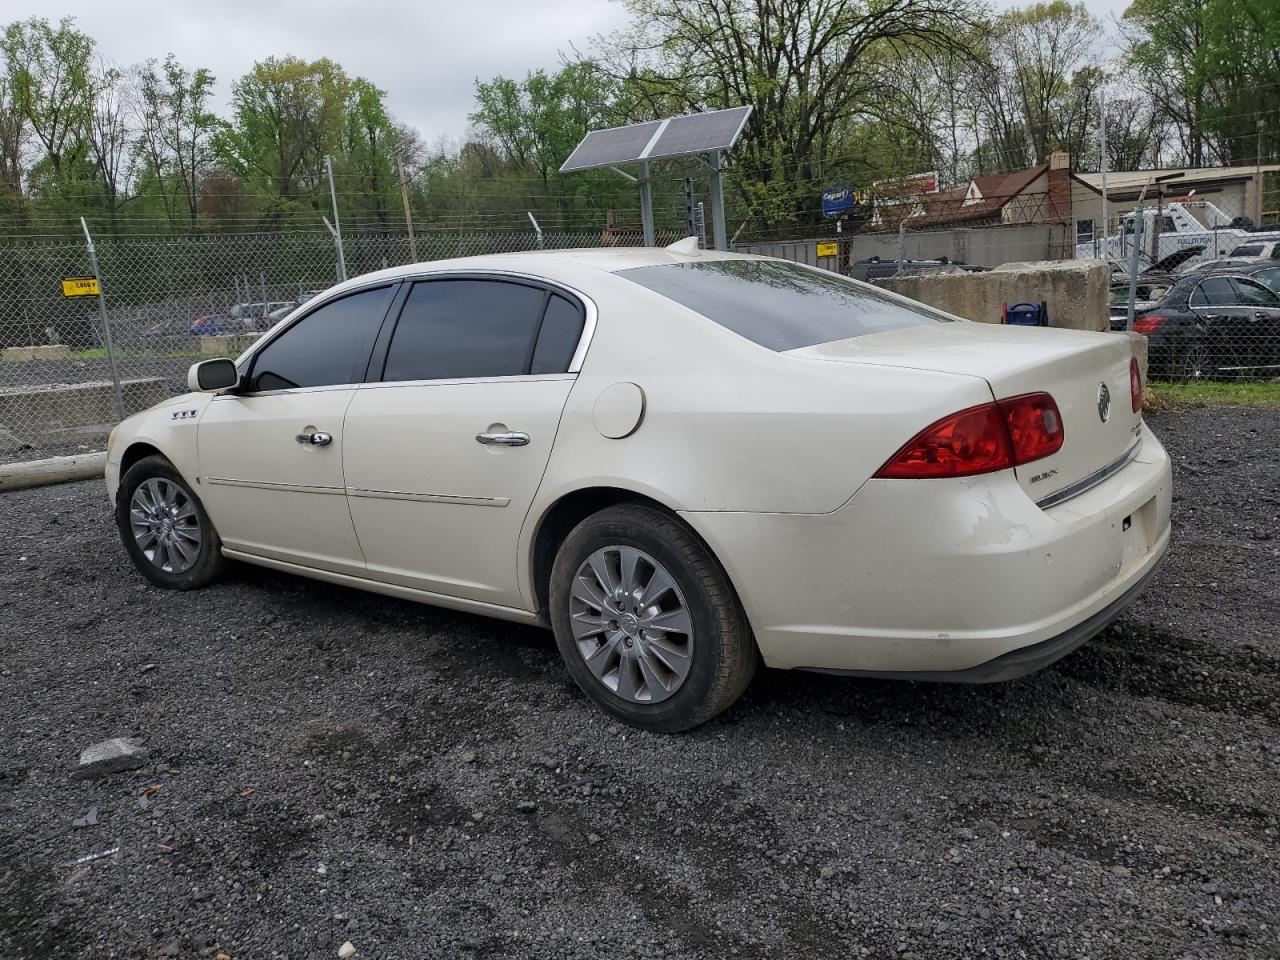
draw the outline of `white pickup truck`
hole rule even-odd
[[[1248,241],[1280,239],[1280,231],[1264,233],[1231,226],[1232,218],[1207,199],[1166,203],[1158,212],[1154,205],[1144,208],[1139,262],[1143,269],[1180,251],[1201,248],[1198,252],[1187,257],[1186,263],[1228,256],[1235,248]],[[1127,269],[1134,238],[1135,218],[1131,209],[1119,217],[1120,231],[1105,238],[1099,237],[1076,244],[1076,258],[1111,260]],[[1156,239],[1157,225],[1160,233]]]

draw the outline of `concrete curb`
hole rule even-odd
[[[101,477],[105,474],[106,452],[92,453],[5,464],[0,464],[0,492]]]

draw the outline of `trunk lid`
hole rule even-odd
[[[1127,337],[1109,333],[958,322],[888,331],[789,351],[787,355],[819,361],[857,363],[969,375],[986,380],[996,400],[1044,390],[1055,399],[1063,419],[1064,443],[1058,453],[1015,468],[1019,483],[1035,501],[1043,500],[1123,457],[1140,436],[1141,412],[1132,412],[1129,373],[1133,349]],[[1103,386],[1109,401],[1104,419]],[[939,418],[955,411],[938,411]]]

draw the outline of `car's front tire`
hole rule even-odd
[[[116,522],[124,546],[135,566],[156,585],[170,589],[187,590],[205,586],[214,581],[224,572],[227,562],[221,552],[221,541],[201,502],[182,475],[163,457],[154,455],[140,460],[127,470],[121,480],[116,499]]]
[[[676,517],[652,505],[633,503],[608,508],[583,520],[570,532],[557,553],[550,578],[549,609],[558,647],[572,678],[589,697],[611,715],[633,726],[659,732],[675,732],[698,726],[727,709],[744,691],[757,667],[758,653],[746,616],[724,570],[694,533]]]

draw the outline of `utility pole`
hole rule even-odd
[[[1101,250],[1106,257],[1109,219],[1109,204],[1107,180],[1108,166],[1106,127],[1106,108],[1105,89],[1101,89],[1100,94],[1100,161],[1102,200],[1102,237]]]
[[[1256,120],[1257,140],[1255,177],[1256,211],[1255,225],[1261,226],[1264,212],[1262,160],[1263,148],[1263,136],[1265,125],[1265,118],[1260,118]]]
[[[333,226],[333,232],[335,240],[337,257],[337,269],[339,282],[346,281],[347,275],[343,247],[334,182],[331,155],[326,155],[325,159],[331,196],[334,221]]]
[[[405,216],[410,250],[411,262],[415,263],[419,262],[418,258],[412,218],[407,187],[401,158],[397,156],[396,161]]]
[[[1139,254],[1142,241],[1143,223],[1143,203],[1151,181],[1149,177],[1139,195],[1135,208],[1133,219],[1134,230],[1130,252],[1129,269],[1129,285],[1126,315],[1126,331],[1133,331],[1139,264]]]

